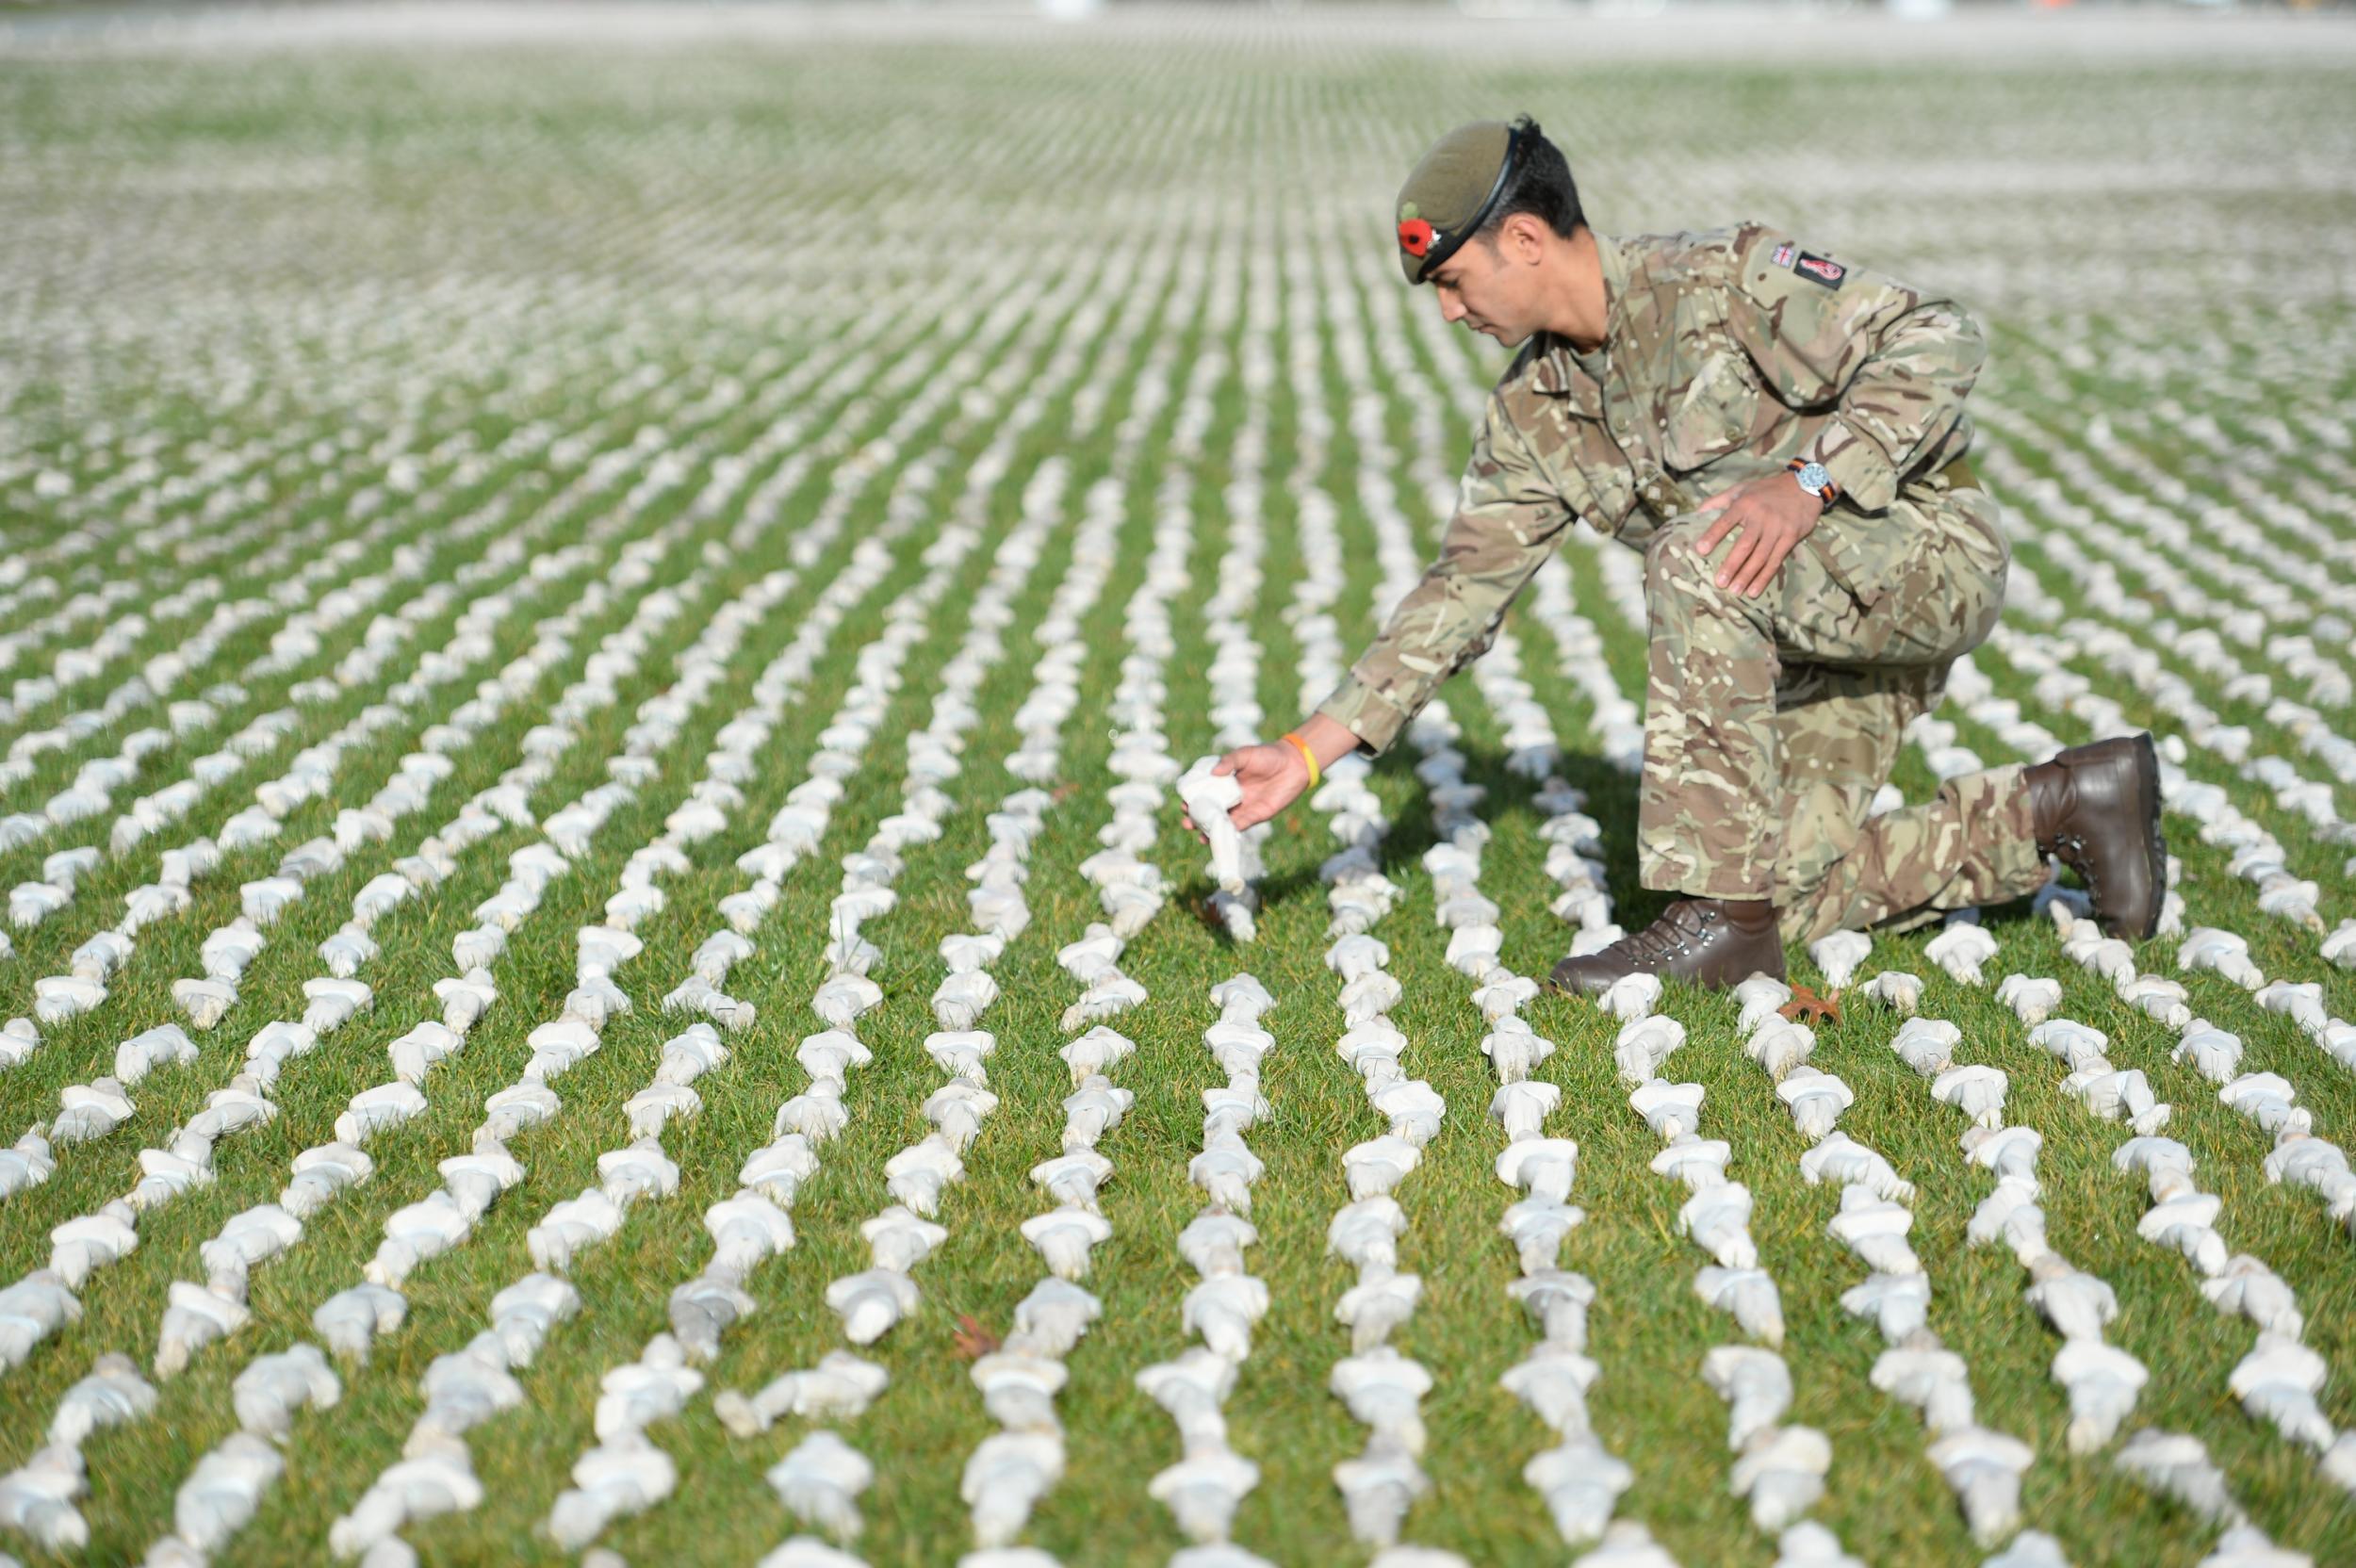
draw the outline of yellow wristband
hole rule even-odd
[[[1281,738],[1298,749],[1305,760],[1309,774],[1310,788],[1316,788],[1321,780],[1321,768],[1311,747],[1295,733],[1287,732]]]

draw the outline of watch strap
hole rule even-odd
[[[1839,485],[1827,475],[1821,488],[1809,492],[1816,496],[1824,508],[1828,509],[1841,497]],[[1795,457],[1787,462],[1787,470],[1796,477],[1809,465],[1808,460]]]

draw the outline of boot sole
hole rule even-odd
[[[2156,748],[2149,731],[2136,738],[2135,752],[2137,780],[2148,811],[2149,832],[2147,846],[2153,898],[2150,917],[2136,938],[2146,940],[2155,934],[2167,893],[2166,871],[2167,854],[2162,821],[2161,801]]]

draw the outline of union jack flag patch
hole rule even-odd
[[[1792,266],[1796,247],[1792,243],[1785,242],[1778,245],[1773,253],[1772,260],[1774,265],[1789,269]]]

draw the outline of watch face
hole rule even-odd
[[[1797,479],[1801,486],[1812,492],[1820,490],[1829,482],[1829,472],[1822,463],[1808,463],[1797,471]]]

